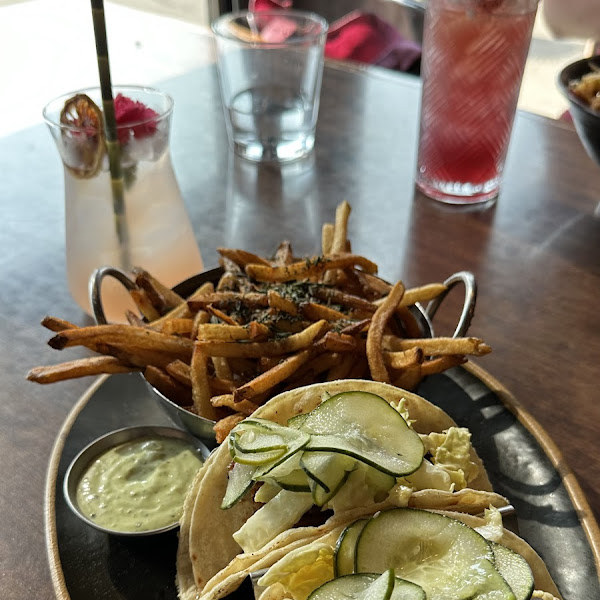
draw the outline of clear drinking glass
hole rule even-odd
[[[114,86],[113,91],[117,113],[117,130],[123,179],[123,205],[119,207],[114,204],[105,140],[100,119],[100,132],[98,125],[98,107],[102,107],[100,90],[95,88],[78,91],[54,99],[44,108],[43,115],[59,151],[64,167],[66,258],[68,285],[72,296],[83,310],[92,315],[88,287],[90,276],[97,267],[112,266],[128,271],[133,267],[142,267],[169,287],[203,270],[202,260],[172,166],[169,145],[170,124],[173,108],[173,99],[162,91],[134,86]],[[109,277],[103,289],[103,299],[109,320],[124,320],[124,307],[132,307],[121,285]],[[96,107],[90,107],[86,98],[91,99]]]
[[[314,144],[323,66],[324,45],[327,29],[326,21],[315,14],[292,10],[228,13],[215,21],[212,27],[216,37],[219,77],[228,133],[235,152],[248,160],[285,162],[310,154]]]
[[[451,204],[464,204],[482,202],[497,197],[537,9],[538,0],[429,0],[425,18],[422,65],[423,90],[422,95],[420,134],[416,182],[418,188],[429,197]]]

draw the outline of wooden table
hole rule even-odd
[[[318,250],[321,224],[333,218],[335,206],[345,198],[353,207],[349,231],[355,251],[379,262],[381,275],[391,280],[403,278],[410,286],[443,279],[457,270],[471,270],[479,284],[477,310],[470,332],[488,341],[494,352],[478,362],[503,383],[547,430],[576,474],[596,515],[600,514],[600,456],[596,439],[600,412],[597,377],[600,358],[600,322],[598,304],[600,282],[600,169],[586,156],[575,133],[564,125],[524,113],[517,115],[501,196],[494,206],[468,209],[444,206],[413,192],[420,87],[417,79],[374,68],[365,70],[329,64],[325,71],[316,149],[310,160],[276,169],[248,163],[231,156],[226,141],[215,70],[212,66],[164,83],[163,88],[174,95],[176,103],[172,149],[174,163],[207,268],[217,265],[216,246],[229,245],[269,254],[281,238],[290,238],[298,255]],[[69,296],[65,282],[62,167],[50,136],[42,124],[0,140],[0,185],[4,223],[0,234],[0,330],[3,347],[0,357],[0,598],[52,598],[44,544],[43,493],[48,457],[61,423],[91,381],[73,381],[43,387],[24,381],[28,368],[67,359],[45,345],[49,335],[38,323],[46,313],[84,324],[86,319]],[[456,299],[436,319],[437,333],[449,332],[457,310]]]

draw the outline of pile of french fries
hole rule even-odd
[[[83,346],[97,352],[97,356],[32,369],[27,376],[30,381],[48,383],[89,375],[141,371],[150,384],[183,408],[215,422],[216,438],[221,443],[233,426],[278,392],[316,382],[350,378],[368,378],[413,390],[422,378],[465,362],[467,355],[482,356],[492,349],[478,338],[425,338],[409,307],[417,302],[427,302],[447,290],[438,282],[408,289],[399,281],[392,285],[376,276],[377,265],[364,257],[352,254],[347,236],[350,207],[345,201],[337,207],[335,223],[322,226],[322,254],[306,260],[295,257],[289,242],[282,242],[269,260],[243,250],[219,248],[224,273],[216,285],[207,282],[185,300],[141,268],[134,271],[137,288],[130,292],[141,315],[127,313],[129,323],[79,327],[55,317],[46,317],[41,323],[56,334],[48,343],[58,351],[71,346]]]

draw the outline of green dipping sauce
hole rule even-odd
[[[92,521],[102,527],[119,532],[135,532],[159,529],[177,522],[181,517],[184,499],[195,475],[202,464],[200,451],[185,440],[163,436],[154,436],[136,439],[111,448],[96,458],[87,468],[77,485],[77,503],[81,511]]]

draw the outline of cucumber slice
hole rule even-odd
[[[221,504],[221,509],[226,509],[230,508],[240,500],[252,487],[254,483],[253,476],[256,469],[252,466],[239,463],[234,463],[233,467],[228,473],[228,481],[225,494]]]
[[[293,432],[287,441],[287,448],[281,456],[271,462],[258,467],[255,474],[255,479],[259,479],[269,474],[270,476],[275,468],[283,465],[288,460],[307,445],[310,440],[310,436],[303,432],[289,429],[288,431]]]
[[[304,492],[310,492],[309,480],[306,474],[300,467],[300,459],[303,452],[296,452],[269,471],[267,475],[261,476],[258,479],[266,482],[273,483],[284,489],[291,491]]]
[[[355,557],[356,543],[361,532],[369,519],[361,519],[352,523],[345,528],[340,535],[335,548],[334,559],[334,576],[338,577],[351,574],[355,572]]]
[[[361,572],[377,573],[393,567],[396,575],[419,585],[425,590],[428,600],[516,600],[512,591],[493,564],[494,556],[491,545],[479,533],[462,523],[445,515],[417,509],[399,508],[383,512],[369,520],[360,534],[356,547],[356,571]]]
[[[338,487],[340,482],[344,477],[345,472],[350,471],[354,468],[357,461],[346,455],[326,452],[312,452],[304,450],[300,458],[300,467],[305,471],[309,478],[316,482],[327,492]]]
[[[342,599],[355,600],[381,600],[385,599],[392,600],[426,600],[425,592],[417,585],[393,576],[393,570],[390,569],[381,575],[375,574],[356,574],[343,576],[328,582],[313,591],[307,600],[338,600]]]
[[[504,546],[494,542],[490,542],[494,555],[494,562],[496,568],[508,584],[515,595],[517,600],[529,600],[534,590],[534,578],[530,567],[526,560],[519,554]]]
[[[255,480],[259,478],[278,465],[285,461],[296,452],[307,444],[310,436],[306,433],[277,424],[267,420],[255,418],[245,420],[233,429],[229,436],[229,447],[234,460],[239,463],[256,466]]]
[[[322,507],[326,504],[336,495],[346,482],[351,472],[352,471],[346,471],[336,487],[331,488],[328,492],[320,485],[313,481],[311,481],[310,488],[312,495],[313,501],[316,506]]]
[[[287,422],[288,427],[299,429],[301,428],[309,413],[303,413],[290,418]]]
[[[286,454],[286,448],[277,449],[257,452],[255,451],[248,453],[241,451],[236,445],[235,441],[233,442],[234,452],[234,462],[254,466],[259,466],[270,465]]]
[[[273,481],[282,488],[290,491],[303,492],[310,492],[311,490],[310,483],[307,475],[301,468],[288,474],[274,479]]]
[[[285,450],[287,445],[284,439],[281,435],[269,433],[265,434],[258,433],[252,430],[244,430],[240,432],[235,432],[232,438],[232,443],[235,449],[245,453],[254,453],[267,452],[275,450]]]
[[[310,487],[315,505],[322,506],[328,502],[339,490],[345,482],[356,464],[356,460],[342,454],[329,453],[325,452],[312,452],[304,451],[301,456],[300,461],[300,466],[309,478]]]
[[[345,392],[327,399],[312,411],[306,415],[300,426],[301,430],[312,435],[307,450],[343,453],[358,459],[390,475],[397,476],[406,475],[415,471],[420,466],[424,451],[423,445],[417,433],[409,427],[401,415],[382,398],[376,395],[364,392]]]

